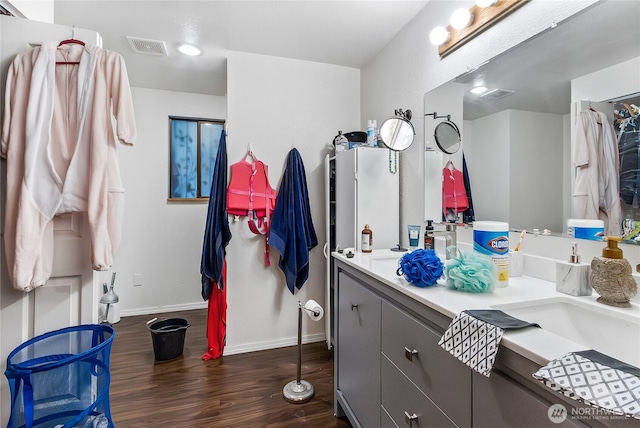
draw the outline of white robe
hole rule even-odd
[[[621,236],[621,228],[622,212],[619,193],[619,161],[617,141],[615,132],[607,117],[604,113],[590,110],[586,110],[581,112],[577,120],[576,133],[574,137],[572,157],[575,170],[575,180],[572,198],[572,217],[579,219],[600,219],[604,221],[606,235]]]
[[[51,275],[53,254],[53,216],[68,212],[87,212],[91,239],[91,263],[94,270],[108,270],[112,264],[114,255],[119,243],[123,208],[123,192],[118,163],[116,137],[123,143],[133,144],[136,132],[130,88],[124,62],[119,54],[92,45],[66,44],[58,47],[58,42],[51,42],[16,56],[9,69],[6,84],[4,119],[0,144],[0,156],[7,158],[7,199],[5,217],[5,249],[9,272],[14,288],[29,291],[45,283]],[[79,65],[56,65],[56,61],[79,61]]]

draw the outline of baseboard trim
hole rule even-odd
[[[233,346],[225,346],[223,354],[224,356],[230,355],[246,353],[279,348],[297,345],[297,335],[296,337],[286,338],[271,341],[247,343],[245,344]],[[305,335],[302,336],[302,344],[320,342],[327,340],[324,333],[317,333],[319,334]]]
[[[202,302],[200,303],[193,303],[172,305],[152,307],[140,308],[133,309],[129,310],[120,310],[120,317],[133,316],[146,315],[162,313],[182,311],[192,310],[199,309],[207,309],[207,302]]]
[[[233,355],[292,346],[297,345],[297,336],[261,342],[254,342],[231,346],[227,345],[224,350],[223,355]],[[119,313],[121,317],[145,315],[200,309],[207,308],[207,301],[200,303],[196,303],[164,306],[141,308],[130,310],[123,310]],[[302,344],[321,342],[325,341],[326,337],[324,333],[318,333],[314,334],[302,336]]]

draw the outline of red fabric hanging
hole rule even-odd
[[[443,197],[443,211],[446,213],[449,208],[456,213],[464,212],[469,206],[467,195],[462,172],[454,167],[450,161],[447,166],[443,170],[443,187],[442,191]]]
[[[222,274],[223,287],[219,287],[218,284],[212,281],[212,287],[210,296],[208,300],[207,329],[206,327],[207,344],[208,350],[201,358],[204,360],[216,359],[222,356],[226,340],[226,315],[227,305],[226,292],[227,288],[226,275],[226,262],[224,260]]]
[[[274,211],[277,193],[271,186],[268,179],[268,168],[262,161],[258,161],[250,150],[242,160],[231,165],[231,179],[227,191],[227,213],[236,216],[247,216],[250,230],[255,234],[265,235],[265,243],[264,258],[266,267],[270,267],[268,237],[270,224],[270,217]],[[246,158],[250,158],[251,162],[247,162]]]

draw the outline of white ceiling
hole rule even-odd
[[[54,0],[54,23],[97,31],[103,38],[103,47],[120,53],[125,58],[131,86],[218,95],[226,95],[226,60],[228,51],[238,51],[333,64],[357,68],[363,68],[429,1],[375,1],[353,0],[331,1],[268,0],[254,1],[229,0],[171,1],[143,0],[132,1],[74,0]],[[162,57],[133,53],[125,36],[165,41],[168,52],[168,57]],[[204,49],[204,54],[198,57],[187,57],[178,53],[176,47],[181,42],[192,42]]]

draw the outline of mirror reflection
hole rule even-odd
[[[604,114],[604,119],[614,131],[617,165],[597,173],[607,175],[617,184],[616,197],[620,199],[621,233],[629,242],[640,233],[640,169],[639,162],[640,144],[637,115],[640,102],[640,2],[599,2],[543,33],[425,95],[425,111],[446,108],[434,104],[431,92],[452,94],[449,98],[463,102],[463,121],[457,121],[462,135],[462,148],[457,155],[444,156],[444,164],[452,160],[457,165],[462,165],[462,155],[466,162],[476,220],[507,221],[513,230],[547,229],[556,234],[566,233],[567,221],[575,217],[576,152],[572,150],[572,143],[581,113],[592,109]],[[471,89],[482,86],[486,88],[485,93],[470,93]],[[611,215],[605,211],[598,214],[600,218]]]
[[[460,132],[456,124],[448,120],[440,123],[435,127],[434,137],[437,145],[441,151],[447,154],[454,154],[460,149],[461,141]]]

